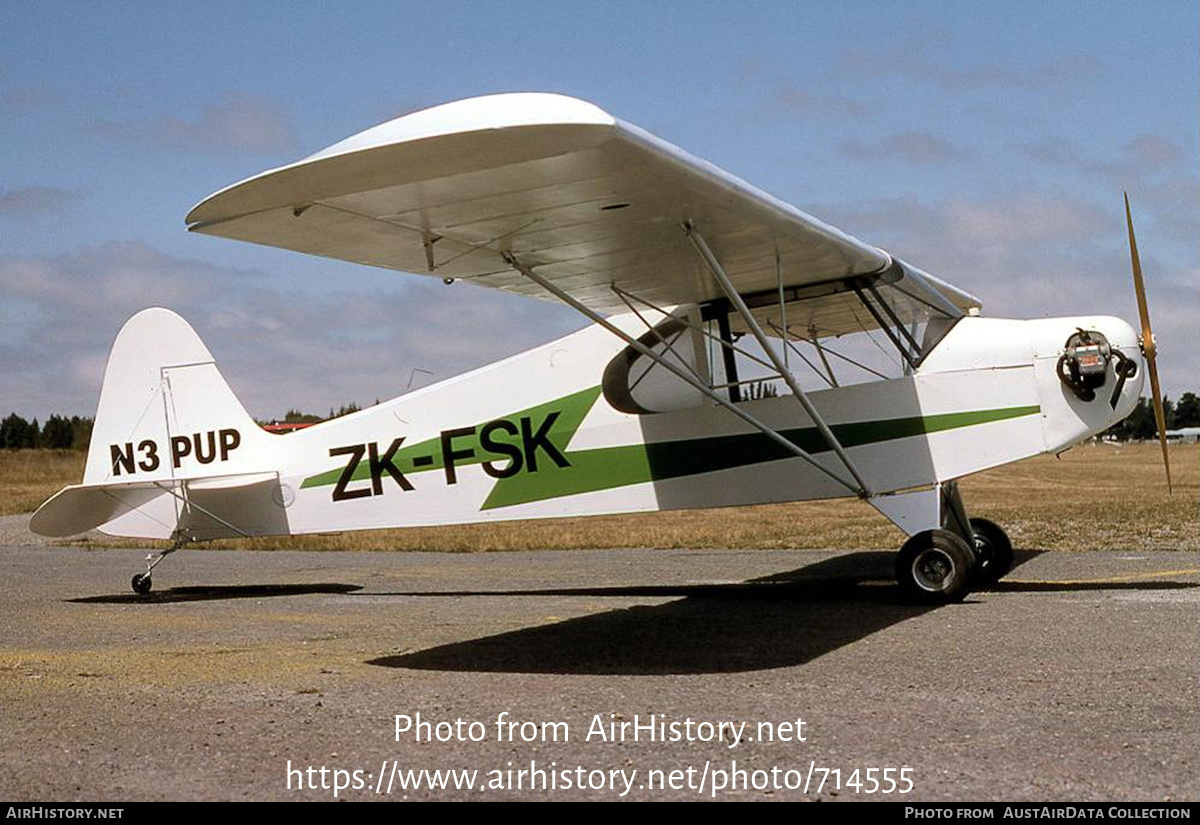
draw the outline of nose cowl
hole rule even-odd
[[[1120,318],[1105,316],[1083,316],[1032,321],[1044,429],[1048,450],[1061,449],[1103,432],[1129,415],[1137,404],[1144,377],[1144,360],[1134,328]]]

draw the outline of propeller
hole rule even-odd
[[[1142,330],[1141,339],[1141,347],[1150,378],[1155,417],[1169,492],[1172,492],[1171,478],[1165,430],[1165,416],[1156,363],[1156,347],[1151,325],[1141,266],[1135,236],[1128,196],[1126,191],[1124,199],[1134,284]]]

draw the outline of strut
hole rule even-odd
[[[871,495],[865,482],[835,435],[797,383],[736,289],[704,239],[691,223],[684,223],[683,229],[694,248],[730,301],[740,314],[743,321],[773,364],[775,369],[788,386],[808,416],[814,423],[826,442],[837,455],[856,482],[852,487],[858,495],[865,497]]]
[[[502,252],[503,258],[513,269],[540,286],[583,315],[621,339],[630,347],[677,377],[717,404],[760,431],[770,439],[810,464],[824,474],[859,496],[869,495],[861,481],[857,484],[818,462],[813,456],[771,427],[760,421],[741,407],[721,396],[711,388],[680,367],[660,355],[554,284],[521,262],[510,252]],[[814,420],[822,427],[824,422],[814,415]]]

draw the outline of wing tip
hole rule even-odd
[[[468,98],[438,105],[399,116],[355,134],[290,164],[260,173],[214,192],[193,206],[186,215],[185,222],[189,231],[202,231],[207,226],[230,216],[219,206],[226,195],[254,181],[309,164],[394,145],[457,134],[546,125],[615,127],[618,122],[616,118],[593,103],[563,94],[544,92],[507,92]]]

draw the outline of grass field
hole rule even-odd
[[[970,514],[985,516],[1004,526],[1017,547],[1060,550],[1197,550],[1200,540],[1200,445],[1171,445],[1174,495],[1167,493],[1157,444],[1095,445],[1080,446],[1058,457],[1042,456],[973,476],[960,484]],[[660,548],[886,548],[900,545],[903,535],[867,504],[853,499],[693,511],[396,530],[365,531],[342,534],[212,542],[213,548],[482,551],[573,548],[647,547]],[[82,478],[84,456],[76,452],[0,451],[0,516],[29,512],[57,490]],[[94,546],[132,546],[129,540],[102,539],[73,542]]]
[[[85,458],[85,453],[66,450],[0,450],[0,516],[31,512],[50,496],[67,484],[78,484],[82,480]]]

